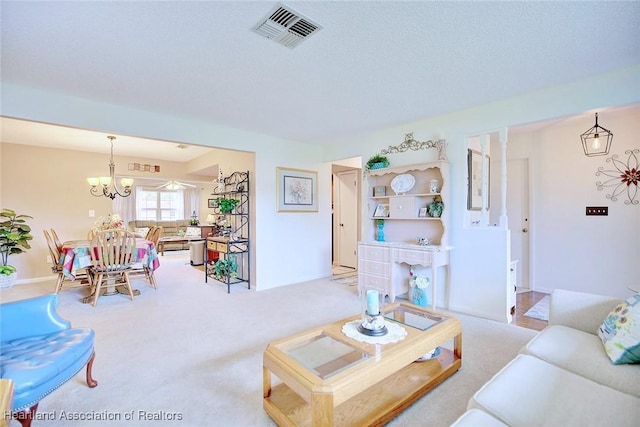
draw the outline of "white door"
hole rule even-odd
[[[511,231],[511,261],[518,260],[517,267],[516,284],[518,288],[530,289],[529,276],[530,263],[529,238],[530,233],[529,216],[529,163],[528,159],[515,159],[507,161],[507,196],[506,200],[507,206],[508,223]]]
[[[348,267],[357,268],[357,243],[358,211],[357,207],[358,199],[357,170],[338,173],[337,215],[338,261],[338,265]]]

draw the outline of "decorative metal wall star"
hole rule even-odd
[[[605,197],[613,201],[618,201],[617,197],[626,191],[626,195],[628,199],[624,201],[625,204],[636,205],[640,203],[636,198],[638,194],[638,188],[640,184],[640,164],[638,158],[638,154],[640,153],[640,149],[625,150],[628,157],[626,164],[618,159],[619,156],[615,154],[605,160],[610,162],[615,169],[606,169],[601,166],[596,173],[596,176],[604,175],[610,178],[605,181],[596,181],[597,190],[602,190],[606,187],[612,187],[612,192]]]

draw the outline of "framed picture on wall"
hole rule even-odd
[[[315,171],[277,167],[276,175],[277,185],[277,212],[318,212],[317,189],[317,172]]]
[[[476,150],[468,149],[468,197],[467,210],[478,211],[482,209],[483,193],[483,177],[482,156],[480,152]],[[486,155],[486,172],[487,192],[487,204],[486,208],[489,209],[489,186],[490,180],[489,155]]]
[[[217,207],[217,205],[215,201],[215,199],[208,199],[208,208],[213,208]]]

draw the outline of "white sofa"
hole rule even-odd
[[[640,426],[640,364],[612,364],[597,333],[599,327],[610,312],[623,301],[617,299],[591,294],[556,289],[551,296],[549,325],[520,350],[519,354],[475,393],[468,403],[467,410],[453,425],[457,427],[468,426],[510,426],[514,427],[547,426]]]

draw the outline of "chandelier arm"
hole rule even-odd
[[[103,193],[99,193],[98,186],[92,186],[90,190],[90,194],[96,197],[101,197],[105,195],[103,190]]]

